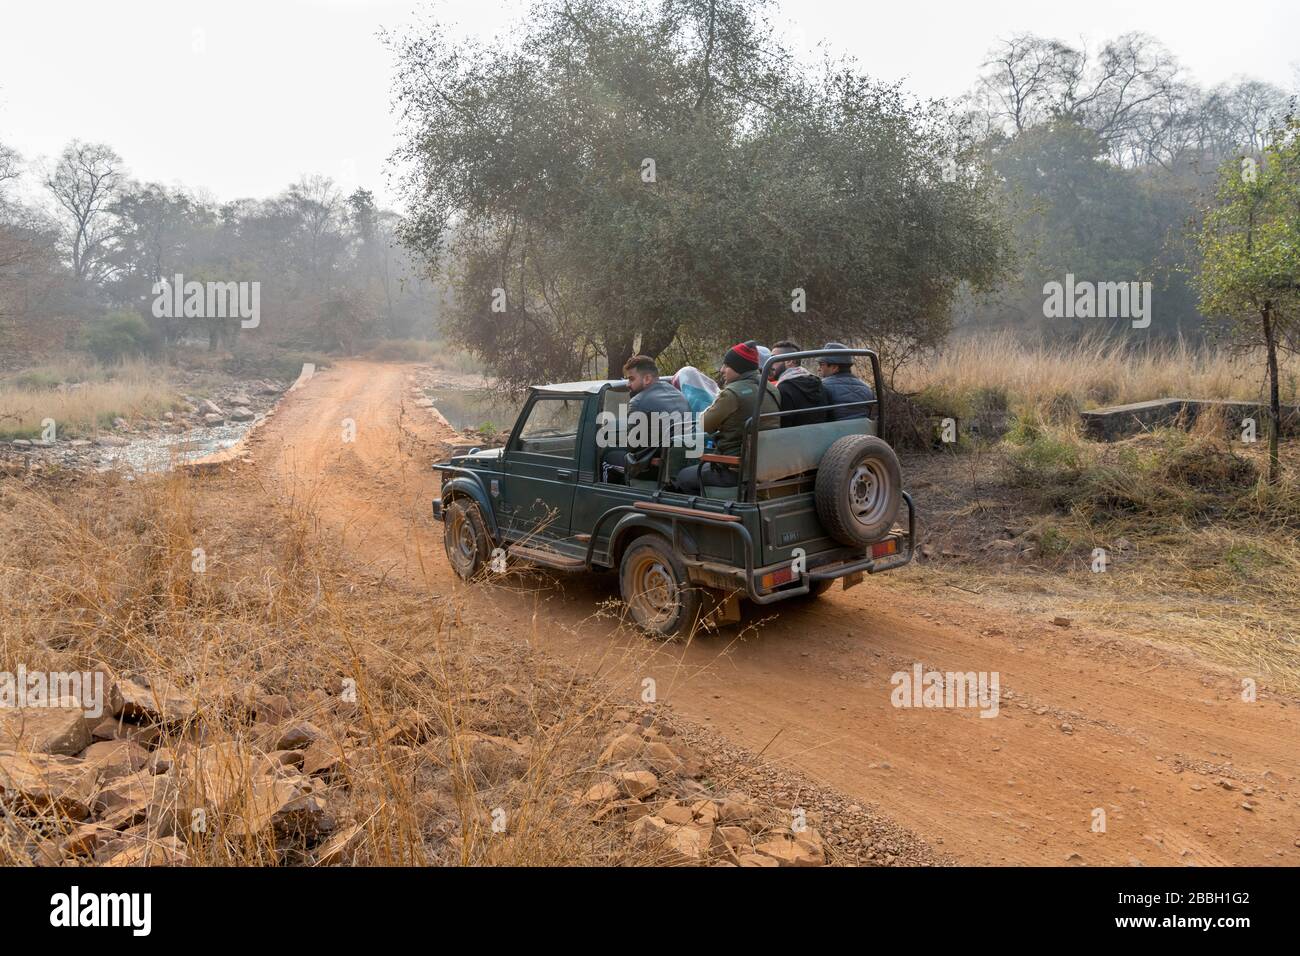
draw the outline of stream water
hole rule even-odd
[[[231,422],[218,426],[191,430],[182,434],[166,434],[134,440],[125,445],[99,447],[95,449],[98,460],[96,468],[101,471],[121,468],[143,473],[163,472],[179,464],[199,459],[235,445],[262,416],[253,421],[237,423]]]
[[[426,390],[428,397],[433,400],[438,411],[457,429],[480,428],[490,425],[496,432],[507,431],[512,427],[522,406],[522,401],[489,389],[466,389],[435,388]]]

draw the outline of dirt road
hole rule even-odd
[[[654,644],[594,615],[600,603],[617,595],[610,575],[550,580],[539,575],[512,575],[505,586],[471,588],[465,596],[467,616],[625,684],[631,702],[647,676],[680,714],[879,809],[964,864],[1295,864],[1300,861],[1300,704],[1263,692],[1253,704],[1242,701],[1241,678],[1112,633],[1092,633],[980,607],[976,596],[938,588],[921,566],[795,607],[787,606],[687,646]],[[286,494],[307,498],[356,563],[439,595],[461,589],[442,554],[441,529],[428,512],[439,481],[428,468],[447,433],[410,398],[410,367],[357,362],[333,367],[290,396],[252,444],[258,468]],[[891,677],[919,663],[924,670],[998,673],[1002,698],[996,717],[983,718],[977,709],[900,708],[891,703]],[[345,419],[355,423],[355,441],[344,442]]]

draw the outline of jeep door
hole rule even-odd
[[[496,507],[499,519],[511,540],[547,541],[569,537],[575,486],[578,474],[579,436],[585,402],[585,396],[556,396],[535,393],[523,412],[502,459],[502,488]]]

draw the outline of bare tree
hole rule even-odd
[[[1224,92],[1228,113],[1232,121],[1235,146],[1257,153],[1267,145],[1270,133],[1279,127],[1292,104],[1286,92],[1280,88],[1268,83],[1256,80],[1243,80]]]
[[[124,178],[121,157],[107,145],[85,143],[74,140],[63,152],[53,171],[45,180],[45,185],[66,217],[65,230],[73,274],[79,280],[97,282],[105,278],[109,269],[106,254],[114,233],[110,207],[116,199]]]
[[[994,116],[1009,123],[1013,132],[1019,132],[1045,118],[1053,87],[1059,84],[1063,76],[1063,70],[1077,54],[1061,43],[1028,34],[1020,34],[1003,41],[982,65],[985,71],[978,80],[978,88]]]
[[[340,191],[331,178],[318,175],[304,177],[287,191],[283,201],[299,225],[302,241],[300,252],[306,274],[313,278],[317,294],[324,295],[330,290],[332,274],[344,242],[342,231],[346,221],[344,200]]]
[[[0,200],[3,200],[5,183],[14,180],[21,174],[21,156],[16,151],[0,142]]]

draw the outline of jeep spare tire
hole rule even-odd
[[[815,483],[814,496],[819,519],[830,536],[840,543],[850,546],[865,546],[879,540],[888,533],[898,512],[901,501],[901,469],[896,455],[890,446],[878,437],[865,435],[850,435],[836,440],[821,459]]]

